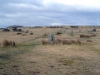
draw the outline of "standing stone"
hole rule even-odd
[[[72,36],[74,31],[74,30],[72,28],[71,33]]]
[[[78,31],[81,32],[81,30]]]
[[[65,28],[64,30],[64,34],[66,32]]]
[[[54,34],[50,34],[48,37],[49,42],[50,44],[54,44],[55,43],[55,39]]]

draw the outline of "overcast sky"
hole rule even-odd
[[[72,25],[70,24],[75,25],[100,25],[100,0],[0,0],[0,27],[6,27],[10,25],[21,25],[26,26],[43,25]]]

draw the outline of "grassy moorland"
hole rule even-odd
[[[100,28],[96,28],[97,30],[97,32],[87,32],[87,30],[91,30],[90,26],[86,28],[82,28],[76,29],[75,28],[73,36],[72,36],[69,34],[71,30],[69,29],[65,31],[64,32],[64,28],[54,28],[56,29],[50,28],[41,28],[37,29],[33,28],[22,28],[23,30],[27,30],[32,31],[34,35],[29,35],[30,31],[29,33],[25,33],[23,31],[21,35],[17,35],[17,32],[0,32],[0,42],[2,45],[2,41],[6,39],[9,40],[13,40],[16,42],[16,46],[12,47],[0,47],[0,75],[100,75],[100,38]],[[73,40],[79,39],[81,40],[81,44],[77,44],[65,45],[61,44],[47,45],[42,45],[41,41],[43,40],[41,39],[48,39],[48,36],[43,36],[44,34],[48,34],[50,33],[54,33],[55,35],[54,35],[57,40],[57,38],[64,39],[69,39],[67,40],[75,39]],[[98,36],[93,37],[85,38],[87,37],[81,38],[80,39],[80,34],[91,35],[91,34],[95,34]],[[57,35],[56,36],[56,32],[61,31],[62,33],[61,35]],[[91,40],[93,42],[87,42],[87,40]],[[78,31],[81,29],[81,32]],[[24,33],[24,37],[23,35]]]

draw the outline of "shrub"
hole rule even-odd
[[[59,44],[59,42],[57,38],[55,41],[55,44]]]
[[[19,33],[18,31],[17,35],[19,35],[23,33]]]
[[[92,42],[92,40],[86,40],[86,42]]]
[[[91,37],[93,37],[98,36],[96,34],[92,34]]]
[[[78,40],[71,40],[69,41],[73,44],[81,44],[81,42],[78,38]]]
[[[63,40],[62,44],[63,43],[64,46],[66,44],[71,45],[72,44],[71,41],[67,40]]]
[[[77,44],[81,44],[81,42],[78,38],[77,43]]]
[[[47,36],[47,34],[43,34],[43,36]]]
[[[84,34],[80,34],[80,38],[82,38],[86,36]]]
[[[56,42],[61,43],[62,43],[62,40],[60,39],[56,39]]]
[[[9,46],[12,46],[13,42],[10,40],[9,42]]]
[[[80,34],[80,38],[85,38],[83,37],[87,38],[90,38],[92,36],[88,35]]]
[[[49,44],[50,43],[46,40],[42,40],[42,44],[45,45]]]
[[[2,43],[3,48],[4,47],[9,46],[9,44],[8,40],[4,40]]]
[[[31,35],[33,35],[32,31],[30,34]]]
[[[55,33],[58,35],[63,34],[60,32]]]
[[[15,46],[15,42],[10,40],[11,41],[9,41],[5,39],[2,43],[3,48],[4,47],[11,46]]]
[[[71,43],[76,44],[78,42],[75,40],[70,40]]]
[[[90,38],[90,35],[85,35],[86,38]]]
[[[14,40],[12,43],[12,46],[15,46],[16,45]]]

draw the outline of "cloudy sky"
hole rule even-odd
[[[0,27],[6,27],[10,25],[21,25],[26,26],[43,25],[100,25],[100,0],[0,0]]]

